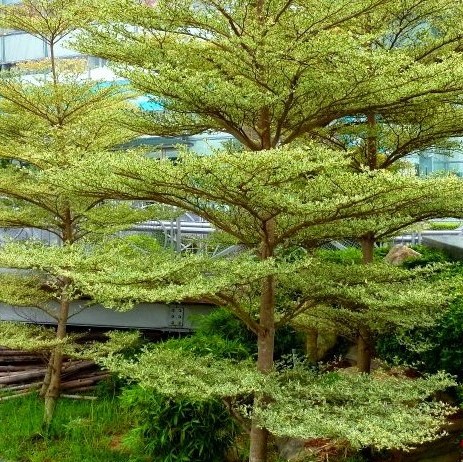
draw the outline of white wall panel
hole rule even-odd
[[[12,34],[4,37],[4,43],[5,49],[4,58],[6,62],[14,62],[19,61],[41,59],[45,57],[45,49],[43,41],[27,34]]]

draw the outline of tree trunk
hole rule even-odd
[[[362,328],[359,330],[359,334],[357,338],[357,367],[360,372],[369,374],[371,371],[372,349],[371,331],[367,328]]]
[[[376,129],[376,118],[374,113],[368,113],[367,116],[368,133],[366,146],[367,162],[368,167],[372,170],[376,170],[378,166],[378,145]]]
[[[61,371],[63,363],[63,353],[61,345],[57,345],[54,349],[50,358],[47,374],[49,374],[49,382],[46,386],[44,394],[45,402],[43,425],[44,429],[48,430],[52,422],[57,400],[60,394],[61,376]],[[67,321],[68,321],[70,304],[69,300],[66,294],[64,293],[61,299],[59,316],[56,334],[56,338],[59,340],[64,340],[66,335]],[[68,285],[68,281],[66,281],[63,290],[65,292]]]
[[[360,372],[370,373],[373,347],[371,331],[368,327],[362,327],[359,331],[357,337],[357,367]],[[368,133],[366,143],[366,150],[367,164],[371,171],[378,169],[378,139],[376,129],[376,117],[374,113],[368,113],[367,117]],[[374,243],[375,241],[373,233],[369,233],[360,240],[362,251],[362,258],[363,264],[369,264],[373,262],[374,258]]]
[[[275,328],[274,322],[275,284],[275,276],[268,276],[263,283],[263,288],[261,298],[260,315],[258,337],[258,350],[257,369],[263,373],[267,373],[271,371],[273,367],[274,343]],[[251,426],[250,441],[250,453],[249,462],[267,462],[267,455],[268,430],[258,427],[254,419]],[[256,396],[254,401],[255,407],[265,403],[265,396]]]
[[[48,361],[47,369],[45,374],[43,383],[40,392],[40,397],[44,398],[47,390],[50,384],[51,374],[53,362],[53,355],[54,355],[53,351],[52,351]]]
[[[371,330],[367,327],[361,327],[357,336],[357,367],[360,372],[367,373],[371,373],[371,364],[373,349],[373,344]],[[369,264],[373,262],[374,258],[374,236],[368,235],[361,239],[362,257],[363,264]]]
[[[274,352],[275,322],[274,316],[275,304],[275,289],[276,283],[275,276],[271,275],[266,277],[262,283],[259,317],[257,370],[265,374],[271,372],[273,368]],[[252,420],[250,436],[250,451],[249,462],[267,462],[268,431],[258,426],[254,418]],[[262,243],[261,256],[262,261],[273,256],[273,241],[275,222],[271,218],[266,224],[264,231],[266,236],[265,241]],[[254,407],[265,404],[266,396],[256,396],[254,399]]]
[[[309,328],[306,333],[306,355],[309,362],[315,364],[318,360],[318,330],[314,328]]]
[[[52,351],[43,385],[40,394],[45,398],[45,407],[43,423],[43,428],[48,429],[52,421],[57,399],[60,393],[61,377],[61,373],[63,362],[63,353],[61,345],[57,345]],[[57,321],[56,340],[65,340],[69,315],[70,301],[67,292],[72,280],[67,278],[63,278],[61,286],[61,295],[59,312]],[[63,245],[73,244],[75,238],[73,226],[74,221],[71,210],[68,206],[65,211],[65,216],[63,222],[62,233],[61,237]],[[53,43],[50,43],[50,50],[52,65],[54,65],[54,52]],[[54,83],[57,83],[56,76],[54,73]]]
[[[363,237],[360,241],[362,252],[362,260],[363,264],[369,264],[373,262],[374,258],[374,242],[375,244],[374,236],[368,235]]]
[[[250,451],[249,462],[267,462],[268,433],[267,429],[257,427],[253,422],[251,429],[250,436]]]
[[[60,376],[63,354],[62,356],[61,346],[55,347],[52,361],[50,365],[51,369],[50,376],[50,381],[45,393],[45,406],[44,411],[43,426],[45,429],[49,429],[53,419],[56,403],[60,393],[60,389],[61,381]]]

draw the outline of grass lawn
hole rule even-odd
[[[1,424],[0,445],[0,460],[7,462],[128,462],[141,462],[141,459],[135,458],[126,452],[120,444],[121,436],[127,431],[130,418],[121,410],[117,399],[104,399],[93,401],[70,400],[65,398],[60,399],[56,411],[56,417],[49,436],[45,439],[40,433],[41,422],[43,411],[43,403],[36,395],[21,398],[0,402],[0,420]]]
[[[460,227],[463,223],[460,221],[433,221],[427,223],[428,229],[433,230],[454,230]]]

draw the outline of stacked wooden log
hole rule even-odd
[[[6,395],[0,397],[0,400],[14,396],[26,394],[41,388],[46,372],[49,355],[43,352],[29,352],[17,350],[13,350],[0,347],[0,395]],[[110,373],[100,370],[93,361],[81,360],[73,360],[69,358],[65,358],[61,373],[61,389],[63,394],[72,394],[81,393],[86,394],[95,390],[96,385],[101,381],[109,377]]]

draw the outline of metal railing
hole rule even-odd
[[[191,214],[185,214],[174,220],[147,221],[133,226],[120,234],[146,234],[157,239],[163,247],[172,249],[178,252],[203,252],[213,255],[225,255],[236,252],[238,246],[228,246],[210,242],[208,238],[215,230],[214,226],[198,217]],[[49,245],[58,244],[58,238],[50,232],[34,228],[0,228],[0,245],[6,241],[17,240],[29,240],[33,239],[41,241]],[[424,237],[458,236],[463,236],[463,226],[453,230],[423,230],[411,231],[394,237],[391,241],[395,244],[408,244],[413,245],[422,243]],[[333,241],[322,246],[335,249],[340,249],[350,246],[356,245],[355,241]]]

